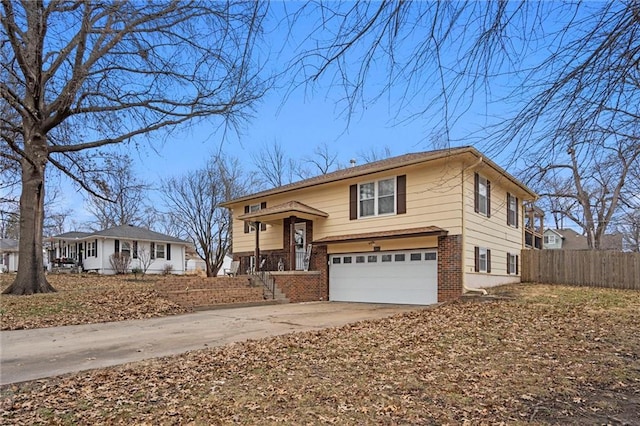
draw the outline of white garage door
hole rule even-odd
[[[339,254],[330,255],[329,288],[329,298],[333,301],[347,301],[377,303],[419,304],[432,304],[437,303],[437,249],[429,250],[414,250],[391,252],[378,252]]]

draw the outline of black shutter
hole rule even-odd
[[[477,247],[474,247],[474,268],[475,272],[479,272],[480,270],[479,263],[479,247],[475,246]]]
[[[511,204],[510,203],[512,198],[510,193],[508,191],[507,194],[507,212],[506,217],[507,221],[507,225],[512,225],[510,218],[510,208]]]
[[[132,250],[133,248],[133,258],[136,259],[138,258],[138,243],[137,241],[133,241],[132,246],[133,244]]]
[[[491,215],[491,185],[489,180],[486,181],[487,200],[486,213],[487,217],[490,217]]]
[[[150,244],[150,257],[151,259],[155,259],[155,244],[156,243],[152,242]]]
[[[474,173],[474,209],[477,214],[479,211],[479,177],[478,173]]]
[[[507,253],[506,256],[507,274],[511,274],[512,273],[511,269],[510,260],[511,256],[510,253]]]
[[[249,223],[250,222],[246,221],[244,223],[244,233],[249,233]],[[249,205],[245,205],[244,208],[244,212],[245,214],[249,213],[249,209],[250,209]]]
[[[515,197],[515,219],[516,223],[515,224],[516,228],[519,228],[519,201],[518,197]],[[517,275],[517,271],[516,269],[516,273]]]
[[[396,210],[397,214],[406,214],[406,175],[402,175],[397,177],[397,205]]]
[[[114,240],[114,252],[117,253],[119,252],[119,240],[115,239],[117,240]]]
[[[167,244],[166,247],[166,252],[167,250],[166,256],[166,260],[171,260],[171,244]]]
[[[486,250],[487,254],[487,273],[490,273],[491,271],[491,250],[488,249]]]
[[[261,223],[260,228],[261,231],[266,231],[266,223]],[[267,204],[266,202],[262,202],[260,206],[260,209],[266,209]]]
[[[95,249],[94,254],[97,259],[98,256],[98,241],[99,240],[95,239]]]
[[[349,216],[349,220],[353,220],[357,219],[358,206],[358,202],[357,185],[355,184],[350,186],[349,191],[349,210],[350,208]]]
[[[517,254],[515,257],[515,269],[516,267],[515,273],[518,274],[519,274],[519,257]]]

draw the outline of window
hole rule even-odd
[[[356,256],[356,263],[364,263],[365,261],[365,256]]]
[[[339,257],[336,257],[332,258],[332,263],[335,264],[340,264],[341,262],[341,258]]]
[[[395,261],[398,262],[404,262],[405,260],[405,254],[395,254]]]
[[[381,215],[391,214],[395,213],[396,199],[395,200],[396,186],[396,177],[388,179],[381,180],[374,182],[364,183],[359,185],[359,217],[367,217]]]
[[[155,244],[155,257],[159,259],[165,258],[165,245],[163,244]]]
[[[350,256],[346,256],[343,258],[343,262],[346,264],[351,264],[352,262],[352,257]]]
[[[514,255],[510,253],[507,253],[507,273],[510,274],[518,274],[518,255]]]
[[[375,255],[369,255],[367,258],[367,262],[370,263],[377,263],[377,256]]]
[[[429,253],[425,253],[425,260],[437,260],[437,253],[433,252],[427,252]]]
[[[120,253],[124,256],[130,257],[131,255],[131,247],[129,242],[123,241],[121,245]]]
[[[554,235],[546,235],[542,238],[544,238],[544,244],[548,244],[552,245],[557,243],[556,236]]]
[[[474,190],[475,212],[485,215],[490,218],[490,181],[476,173],[475,172],[474,179]]]
[[[518,215],[518,198],[513,196],[509,193],[507,193],[507,224],[514,227],[518,228],[518,224],[519,220]]]
[[[410,260],[413,261],[420,261],[422,258],[421,253],[411,253],[410,256]]]
[[[246,214],[250,213],[254,213],[266,208],[266,202],[261,202],[263,203],[259,203],[251,205],[244,205],[244,213]],[[244,226],[244,233],[247,233],[255,231],[255,222],[245,221]],[[260,230],[265,232],[266,228],[266,224],[261,222]]]
[[[475,247],[475,272],[487,272],[487,273],[491,272],[491,250],[481,247]]]
[[[391,262],[392,260],[392,255],[390,254],[383,254],[381,257],[381,261],[384,262]]]
[[[94,241],[90,241],[92,242],[87,242],[87,252],[86,256],[89,257],[96,257],[97,255],[97,249],[96,251],[97,243]]]

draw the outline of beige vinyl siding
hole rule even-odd
[[[476,172],[490,180],[490,217],[480,213],[476,213],[474,207],[474,170],[468,171],[465,176],[465,222],[466,226],[465,241],[465,271],[467,275],[467,285],[471,287],[488,286],[518,281],[518,276],[513,274],[507,274],[507,253],[519,255],[523,245],[522,194],[514,193],[517,189],[507,180],[491,173],[485,168],[481,168]],[[474,247],[482,247],[491,250],[491,273],[474,272],[475,260]],[[507,195],[508,191],[519,198],[517,207],[519,212],[517,228],[507,225]]]
[[[409,238],[382,240],[375,240],[376,246],[380,247],[380,252],[415,249],[437,248],[438,244],[437,237],[417,237],[415,238]],[[328,254],[363,252],[372,252],[372,243],[364,241],[366,242],[343,243],[337,244],[329,244],[327,248]]]
[[[377,231],[387,231],[432,226],[436,226],[449,231],[450,235],[462,233],[461,180],[461,164],[450,160],[416,165],[327,184],[316,187],[297,190],[264,199],[257,199],[245,204],[253,204],[264,201],[268,202],[266,208],[294,200],[328,213],[329,218],[314,219],[313,230],[313,239],[320,239],[326,237]],[[371,217],[349,221],[349,189],[350,185],[393,177],[406,174],[406,213]],[[233,252],[253,251],[255,247],[255,237],[253,233],[245,234],[242,220],[234,220],[233,231],[234,235]],[[268,224],[266,231],[260,233],[260,249],[282,249],[282,219],[275,224]],[[235,217],[244,213],[244,204],[233,205]]]

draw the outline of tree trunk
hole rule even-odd
[[[48,282],[44,273],[43,252],[44,190],[44,179],[46,156],[39,155],[30,157],[36,160],[32,162],[22,159],[22,191],[20,199],[20,228],[18,272],[14,282],[2,293],[18,295],[53,292],[57,291]]]

